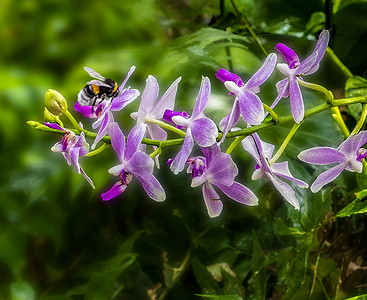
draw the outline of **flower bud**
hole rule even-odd
[[[45,98],[45,104],[48,111],[52,114],[56,116],[59,116],[63,114],[67,109],[67,103],[65,99],[58,91],[51,89],[49,89],[47,93],[46,91]]]

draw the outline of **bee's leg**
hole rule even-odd
[[[94,107],[96,103],[97,99],[97,97],[95,97],[94,96],[93,101],[91,108],[91,112],[93,115],[94,111]]]

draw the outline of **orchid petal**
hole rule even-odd
[[[236,165],[229,154],[221,153],[221,155],[215,160],[208,162],[208,167],[206,171],[207,176],[209,181],[214,184],[220,184],[226,186],[230,186],[234,183],[234,179],[238,174],[238,169]]]
[[[131,76],[135,69],[135,66],[132,66],[128,72],[123,82],[122,83],[119,88],[119,91],[122,91],[126,83]]]
[[[61,131],[67,132],[67,130],[61,127],[59,124],[55,123],[44,122],[44,125],[52,129],[58,130]]]
[[[178,85],[181,79],[181,76],[174,81],[161,98],[156,104],[150,113],[150,116],[156,119],[161,119],[163,116],[166,109],[173,110],[174,108],[175,99],[177,91]]]
[[[296,77],[294,77],[291,81],[289,86],[290,100],[291,108],[293,117],[295,122],[298,124],[303,120],[304,116],[304,105],[302,96],[298,82]]]
[[[280,193],[284,199],[292,205],[295,209],[299,210],[300,206],[297,198],[296,197],[295,192],[291,187],[291,186],[281,180],[277,177],[268,173],[266,173],[266,174],[275,187]]]
[[[308,149],[303,151],[298,154],[298,158],[302,161],[311,164],[322,165],[334,163],[338,162],[339,163],[345,162],[347,158],[342,152],[336,149],[329,147],[313,147],[315,148]]]
[[[313,193],[315,193],[319,191],[323,186],[335,180],[346,167],[348,164],[348,162],[344,163],[342,163],[337,165],[330,169],[320,174],[313,183],[310,188]]]
[[[125,159],[129,160],[138,149],[139,146],[146,132],[146,125],[142,123],[143,124],[138,124],[134,126],[132,130],[130,132],[127,138],[126,146]]]
[[[119,195],[124,192],[124,191],[127,187],[128,186],[124,183],[120,181],[118,181],[113,185],[111,189],[106,192],[101,194],[102,199],[103,201],[107,201],[118,196]]]
[[[211,184],[207,183],[205,184],[204,184],[202,189],[204,201],[207,208],[208,213],[211,218],[213,218],[219,216],[223,208],[223,203],[219,200],[219,196],[216,192]]]
[[[220,184],[217,184],[218,188],[220,188],[227,196],[236,201],[242,204],[243,204],[251,206],[258,205],[258,199],[254,193],[249,189],[245,186],[237,182],[233,182],[233,184],[232,185],[228,187]]]
[[[214,161],[215,161],[220,158],[220,157],[222,153],[218,145],[216,144],[211,145],[213,146],[202,148],[202,150],[206,159],[207,165],[209,165]]]
[[[167,133],[160,127],[156,124],[150,123],[149,123],[145,125],[147,125],[147,130],[149,135],[151,139],[156,140],[158,140],[163,141],[167,139]]]
[[[120,176],[120,175],[122,172],[126,167],[125,163],[124,163],[117,165],[113,167],[108,170],[108,173],[113,175],[116,176]]]
[[[111,123],[109,132],[112,146],[116,153],[121,163],[124,161],[125,145],[125,137],[122,132],[119,126],[116,122],[112,122],[114,123]]]
[[[90,177],[87,176],[87,175],[81,167],[80,166],[80,170],[82,174],[90,185],[94,188],[92,189],[95,189],[95,187],[93,183],[93,182]]]
[[[96,146],[99,141],[105,136],[106,136],[109,130],[109,125],[114,121],[112,113],[109,110],[105,117],[103,122],[91,147],[92,151]]]
[[[257,87],[264,83],[269,77],[273,71],[276,65],[277,57],[275,53],[270,53],[267,57],[263,64],[255,74],[249,79],[245,85],[246,90],[247,89],[252,89]]]
[[[136,99],[140,94],[140,92],[139,91],[135,89],[130,89],[132,90],[126,90],[122,92],[122,94],[116,97],[112,100],[111,106],[111,110],[114,111],[119,111]]]
[[[314,50],[312,54],[302,62],[300,64],[297,68],[295,74],[300,75],[308,74],[312,74],[311,70],[312,71],[315,71],[315,68],[319,63],[323,57],[327,48],[329,40],[330,35],[328,31],[326,30],[325,30],[320,34],[319,39]]]
[[[234,82],[236,85],[240,87],[244,85],[243,81],[242,80],[239,76],[224,69],[219,69],[217,73],[216,72],[216,77],[223,82],[230,81]]]
[[[97,117],[95,113],[94,112],[93,106],[83,106],[78,103],[80,102],[76,102],[74,105],[74,109],[83,115],[89,118],[95,118]]]
[[[149,75],[146,81],[146,85],[142,95],[141,98],[141,102],[138,111],[138,116],[137,118],[138,122],[144,122],[146,114],[150,112],[153,108],[154,102],[158,96],[159,92],[159,86],[157,80],[154,76],[150,75]]]
[[[194,119],[200,116],[203,112],[205,108],[210,95],[211,90],[211,86],[210,81],[208,77],[202,77],[202,81],[197,99],[192,113],[192,117],[190,118]]]
[[[283,56],[287,63],[290,67],[293,67],[300,62],[300,61],[297,55],[292,49],[281,43],[280,43],[276,45],[275,49],[279,51]]]
[[[242,91],[244,92],[240,93],[238,97],[241,114],[244,119],[248,124],[255,125],[260,125],[264,119],[264,110],[263,105],[260,99],[257,95],[250,91]]]
[[[154,162],[152,158],[147,154],[143,152],[140,151],[136,151],[129,161],[128,165],[126,169],[135,175],[140,177],[141,178],[148,178],[152,175],[154,167]]]
[[[77,172],[78,173],[80,174],[80,166],[78,161],[79,157],[79,148],[73,148],[68,151],[70,156],[71,161]]]
[[[366,142],[367,144],[367,131],[362,131],[355,135],[350,135],[345,141],[341,143],[339,147],[338,146],[339,151],[347,155],[347,156],[352,155],[356,155],[356,153]]]
[[[85,156],[89,151],[89,145],[86,141],[85,137],[85,133],[83,132],[82,131],[79,137],[78,136],[77,142],[76,142],[74,147],[80,148],[79,149],[79,156]]]
[[[224,118],[220,121],[219,126],[219,127],[223,133],[222,139],[221,139],[220,143],[222,143],[224,141],[225,137],[230,130],[236,125],[239,119],[240,115],[240,110],[239,103],[236,99],[230,113]]]
[[[166,199],[166,195],[164,190],[160,183],[158,181],[152,174],[148,177],[142,177],[136,174],[135,174],[138,179],[141,183],[145,191],[150,198],[158,202],[162,202]]]
[[[196,119],[191,126],[192,134],[198,145],[202,147],[208,147],[216,143],[216,138],[218,135],[218,130],[216,124],[210,119],[206,117],[198,119]]]
[[[170,168],[175,175],[176,175],[184,169],[187,160],[193,148],[194,144],[194,143],[190,128],[188,128],[186,134],[181,150],[178,153],[172,162],[170,166]]]
[[[261,165],[260,155],[255,143],[255,142],[252,136],[248,136],[243,140],[242,141],[242,145],[245,151],[246,150],[252,156],[258,165]]]
[[[294,177],[290,172],[288,166],[288,161],[284,161],[286,162],[276,163],[272,164],[271,169],[272,167],[273,174],[284,178],[294,182],[300,187],[303,188],[308,188],[308,184],[305,182],[301,180],[294,178]]]

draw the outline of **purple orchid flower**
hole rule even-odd
[[[107,135],[109,131],[108,129],[109,125],[114,121],[112,111],[120,111],[127,105],[136,99],[140,94],[139,90],[129,88],[124,89],[125,84],[135,70],[135,66],[132,66],[129,71],[126,77],[122,83],[119,88],[119,95],[111,100],[105,100],[100,103],[96,109],[91,106],[81,106],[78,101],[74,106],[74,109],[89,118],[98,118],[92,125],[93,130],[100,127],[94,142],[91,147],[93,150],[97,144],[103,137]]]
[[[258,71],[244,84],[240,77],[233,73],[231,73],[224,69],[220,69],[215,76],[222,81],[223,81],[226,87],[231,93],[229,93],[236,96],[234,104],[229,115],[222,119],[219,126],[223,133],[223,137],[221,141],[222,142],[227,134],[237,123],[241,114],[246,122],[251,125],[257,125],[261,124],[265,117],[264,110],[261,100],[256,94],[260,91],[259,86],[267,80],[275,68],[277,58],[275,53],[271,53],[267,57],[265,61]]]
[[[208,77],[203,77],[201,85],[194,109],[190,118],[186,113],[176,113],[167,109],[163,118],[167,120],[171,121],[179,127],[186,128],[186,135],[181,149],[171,163],[170,167],[174,174],[177,174],[183,170],[186,162],[193,148],[195,140],[199,146],[204,147],[212,146],[216,142],[216,138],[218,135],[218,130],[216,124],[210,119],[205,116],[203,112],[205,108],[210,95],[211,88],[210,85],[210,81]]]
[[[80,136],[76,136],[74,132],[63,128],[55,123],[51,123],[45,122],[44,124],[49,127],[54,129],[66,132],[61,142],[56,143],[51,149],[51,151],[56,152],[62,153],[62,154],[70,167],[72,163],[78,174],[82,174],[90,185],[95,189],[93,182],[86,174],[82,168],[79,163],[79,156],[85,156],[89,151],[89,145],[86,141],[84,132],[81,132]],[[82,124],[79,125],[82,127]]]
[[[141,97],[141,102],[138,111],[131,114],[131,117],[136,120],[138,124],[145,124],[145,126],[151,139],[160,140],[166,140],[167,136],[166,132],[156,124],[149,122],[151,120],[159,120],[163,118],[164,113],[166,109],[173,110],[177,91],[178,85],[182,77],[177,78],[171,85],[160,99],[155,103],[159,93],[159,86],[157,80],[153,75],[149,75],[146,81],[146,86]]]
[[[222,153],[218,145],[216,144],[206,148],[202,148],[205,157],[201,157],[189,158],[187,162],[189,165],[187,172],[192,174],[192,180],[191,187],[196,187],[202,184],[203,185],[202,189],[204,201],[208,211],[209,216],[212,218],[219,216],[223,208],[223,205],[218,195],[213,186],[214,185],[224,192],[230,198],[242,204],[253,206],[258,204],[258,199],[252,191],[243,185],[235,181],[234,180],[238,173],[238,169],[229,154]]]
[[[367,155],[367,150],[361,147],[367,143],[367,131],[361,131],[360,133],[350,136],[343,142],[339,145],[338,149],[327,147],[315,147],[301,152],[297,157],[302,161],[310,164],[323,165],[334,163],[338,163],[337,165],[326,171],[325,171],[318,176],[311,186],[311,191],[314,193],[318,192],[323,186],[335,180],[340,175],[343,170],[348,170],[346,171],[361,173],[363,168],[363,160]]]
[[[145,133],[145,129],[144,126],[135,126],[131,131],[128,137],[125,146],[125,138],[121,130],[116,122],[110,124],[109,132],[111,139],[111,143],[119,159],[120,164],[111,168],[108,172],[113,175],[120,177],[120,180],[114,184],[112,188],[106,192],[101,194],[102,199],[106,201],[116,197],[123,192],[131,181],[134,175],[141,183],[148,196],[152,199],[159,202],[164,201],[166,197],[165,193],[161,185],[153,175],[153,171],[154,163],[151,157],[138,149]]]
[[[298,81],[302,79],[303,76],[315,73],[319,67],[319,63],[323,57],[328,45],[329,39],[329,32],[325,29],[321,34],[314,50],[312,54],[301,63],[296,53],[285,45],[280,43],[275,47],[284,57],[287,63],[278,63],[277,67],[281,73],[288,77],[280,81],[276,84],[278,95],[271,106],[271,108],[274,108],[280,99],[290,97],[290,101],[293,118],[296,123],[300,123],[304,117],[304,106],[303,99]]]
[[[287,161],[279,163],[274,163],[270,166],[269,161],[271,160],[274,149],[274,145],[261,141],[258,135],[255,132],[253,135],[245,138],[242,142],[243,148],[251,154],[255,160],[257,164],[255,167],[255,170],[252,176],[252,179],[255,180],[259,179],[266,175],[283,197],[287,201],[298,210],[300,209],[299,203],[296,197],[295,192],[291,187],[291,186],[279,179],[278,176],[294,182],[301,188],[307,188],[308,184],[300,180],[293,177],[289,170]]]

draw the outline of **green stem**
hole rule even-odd
[[[227,154],[230,154],[241,142],[246,136],[238,136],[230,145],[226,151]]]
[[[242,22],[254,39],[256,43],[260,48],[265,55],[266,56],[268,56],[268,52],[265,49],[255,33],[252,29],[248,21],[245,16],[243,16],[239,10],[234,2],[234,0],[230,0],[231,3],[237,15],[240,17]]]
[[[295,123],[292,128],[291,130],[276,153],[269,162],[269,165],[271,165],[277,161],[277,160],[281,155],[284,151],[287,145],[291,139],[302,123],[301,121],[299,124]]]
[[[161,127],[167,129],[180,135],[181,136],[185,137],[186,135],[186,133],[179,129],[173,126],[162,121],[147,117],[146,117],[145,121],[149,123],[152,123],[156,124]]]
[[[334,98],[333,94],[328,90],[324,87],[320,85],[315,84],[304,81],[298,78],[297,77],[297,82],[301,85],[308,88],[321,92],[326,96],[327,100],[328,103],[332,103],[332,102]]]
[[[271,115],[273,121],[276,123],[279,121],[279,117],[278,116],[274,111],[274,110],[267,105],[268,104],[263,103],[263,106],[266,111],[269,112],[270,116]]]
[[[160,146],[158,146],[155,151],[154,151],[149,155],[153,158],[157,155],[161,153],[162,149],[162,147]]]
[[[346,67],[336,55],[333,50],[329,47],[328,47],[326,51],[331,58],[341,70],[347,77],[353,77],[353,73]]]
[[[70,121],[74,127],[79,133],[83,131],[84,131],[80,126],[73,116],[72,115],[67,109],[64,113],[64,114]]]
[[[96,155],[100,153],[109,147],[109,144],[105,143],[103,143],[102,146],[101,146],[97,149],[93,151],[92,151],[85,155],[85,156],[89,156],[88,157]]]
[[[337,123],[342,132],[345,137],[348,137],[350,134],[348,129],[343,119],[339,109],[338,107],[333,107],[331,108],[332,114],[332,116]]]
[[[351,133],[351,135],[357,134],[361,129],[364,124],[367,114],[367,105],[366,103],[362,105],[362,109],[361,116],[355,127]]]

